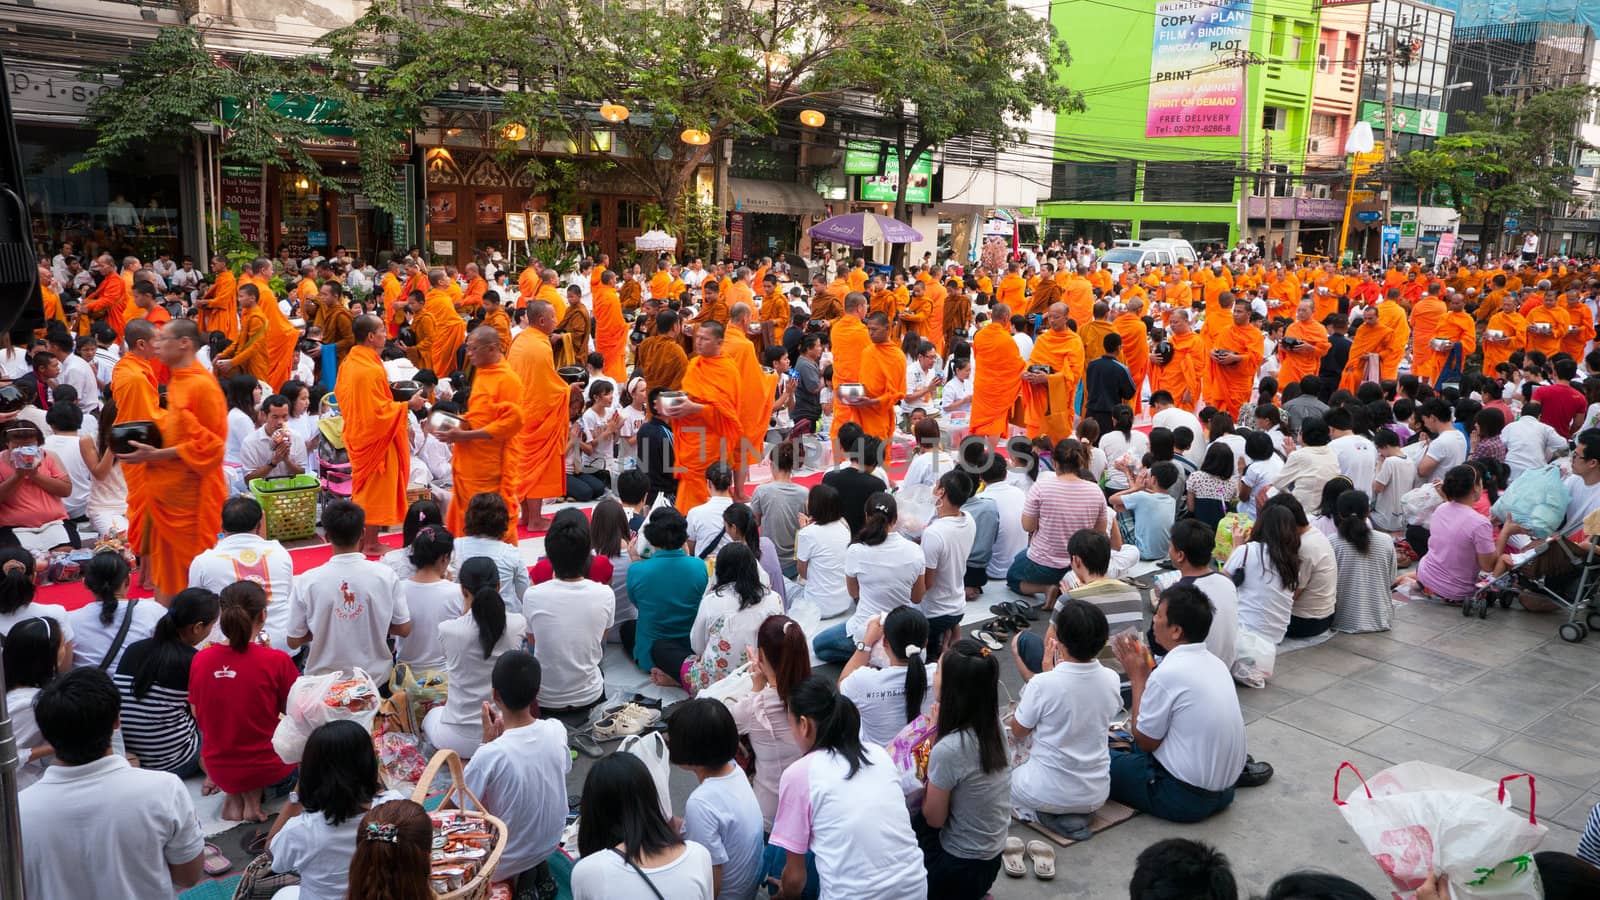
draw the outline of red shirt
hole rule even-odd
[[[189,697],[202,738],[202,761],[209,778],[225,793],[240,793],[275,784],[288,777],[296,768],[276,756],[271,740],[291,688],[299,673],[290,657],[282,651],[253,644],[240,654],[224,644],[201,649],[190,664]]]
[[[587,579],[604,585],[609,585],[614,571],[610,560],[593,554],[586,575]],[[530,570],[531,584],[539,584],[553,579],[553,567],[548,558],[541,558]]]
[[[1557,384],[1549,384],[1537,388],[1530,399],[1541,404],[1540,420],[1553,428],[1564,438],[1571,438],[1573,419],[1587,410],[1587,403],[1583,394],[1569,385]]]

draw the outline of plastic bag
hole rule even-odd
[[[1213,556],[1214,560],[1225,561],[1233,554],[1234,542],[1232,531],[1236,525],[1242,525],[1247,529],[1253,527],[1253,519],[1246,515],[1238,513],[1227,513],[1220,519],[1215,530],[1215,538]]]
[[[391,730],[374,736],[374,745],[380,764],[380,771],[388,787],[392,790],[408,794],[414,789],[428,763],[421,751],[421,740],[417,735]]]
[[[1262,688],[1273,675],[1275,665],[1276,647],[1264,637],[1242,626],[1238,631],[1235,648],[1235,657],[1230,667],[1234,679],[1242,685],[1253,688]]]
[[[618,753],[630,753],[640,758],[652,776],[664,817],[670,821],[672,817],[671,800],[669,790],[669,780],[671,767],[665,737],[659,731],[625,737],[618,748]]]
[[[410,705],[410,715],[413,722],[420,723],[430,709],[444,705],[448,694],[448,675],[442,670],[430,669],[417,674],[407,663],[397,663],[391,673],[389,685],[392,697],[403,691]]]
[[[918,541],[927,526],[937,515],[936,505],[932,495],[932,489],[930,485],[919,484],[902,487],[896,494],[895,498],[898,514],[897,530],[909,540]]]
[[[791,604],[787,615],[802,628],[813,667],[823,664],[816,654],[813,644],[814,639],[822,629],[822,615],[816,602],[808,597],[803,596]]]
[[[1513,481],[1491,508],[1493,515],[1502,521],[1514,521],[1535,538],[1544,538],[1556,532],[1564,521],[1569,497],[1559,468],[1552,463],[1524,472]]]
[[[902,727],[888,747],[891,759],[895,765],[900,786],[907,799],[908,809],[920,810],[923,795],[927,786],[929,757],[936,738],[936,720],[927,713],[922,713]]]
[[[753,692],[752,665],[747,661],[717,681],[700,690],[696,696],[700,698],[716,699],[730,705]]]
[[[1406,524],[1422,527],[1429,527],[1434,511],[1444,502],[1440,489],[1431,483],[1427,483],[1414,488],[1401,496],[1401,508]]]
[[[355,667],[350,675],[340,672],[300,677],[291,687],[284,713],[277,726],[272,739],[275,752],[286,763],[295,764],[300,762],[306,740],[317,727],[328,722],[347,719],[355,721],[370,733],[379,708],[379,694],[375,681],[363,670]]]
[[[1536,795],[1533,775],[1514,774],[1495,782],[1420,761],[1410,761],[1386,769],[1342,801],[1339,796],[1339,777],[1347,767],[1361,777],[1353,764],[1345,761],[1336,771],[1333,798],[1342,815],[1397,889],[1393,896],[1409,900],[1431,870],[1448,876],[1452,898],[1539,897],[1541,890],[1532,855],[1548,831],[1534,816]],[[1506,794],[1506,782],[1525,777],[1529,782],[1530,813],[1525,817],[1511,809]]]

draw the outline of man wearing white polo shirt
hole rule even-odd
[[[1147,646],[1134,632],[1119,634],[1113,642],[1114,653],[1126,672],[1132,688],[1130,727],[1136,748],[1111,753],[1111,798],[1157,817],[1178,822],[1198,822],[1229,806],[1247,758],[1244,724],[1228,666],[1205,648],[1212,621],[1211,603],[1199,588],[1183,583],[1165,590],[1157,603],[1151,630],[1157,641],[1168,650],[1159,668],[1153,667]]]

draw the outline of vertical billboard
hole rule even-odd
[[[1246,67],[1242,64],[1249,51],[1253,0],[1166,0],[1155,5],[1146,138],[1239,136],[1246,105]]]

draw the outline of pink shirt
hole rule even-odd
[[[1493,527],[1489,519],[1470,507],[1456,502],[1446,502],[1438,507],[1432,518],[1427,552],[1419,562],[1417,573],[1419,581],[1427,589],[1447,599],[1462,601],[1474,592],[1479,568],[1476,554],[1493,552],[1495,545]]]
[[[1105,494],[1092,482],[1080,479],[1064,480],[1058,476],[1041,473],[1041,477],[1028,492],[1023,507],[1023,515],[1038,517],[1038,526],[1031,539],[1028,549],[1028,558],[1038,564],[1054,568],[1068,568],[1071,564],[1067,546],[1070,537],[1079,530],[1096,528],[1106,507]]]
[[[33,480],[26,479],[19,482],[11,496],[0,505],[0,525],[35,528],[67,519],[62,498],[51,495]],[[39,473],[54,478],[67,478],[65,471],[53,454],[45,453],[38,466]],[[10,451],[0,451],[0,481],[10,478],[15,472]]]

